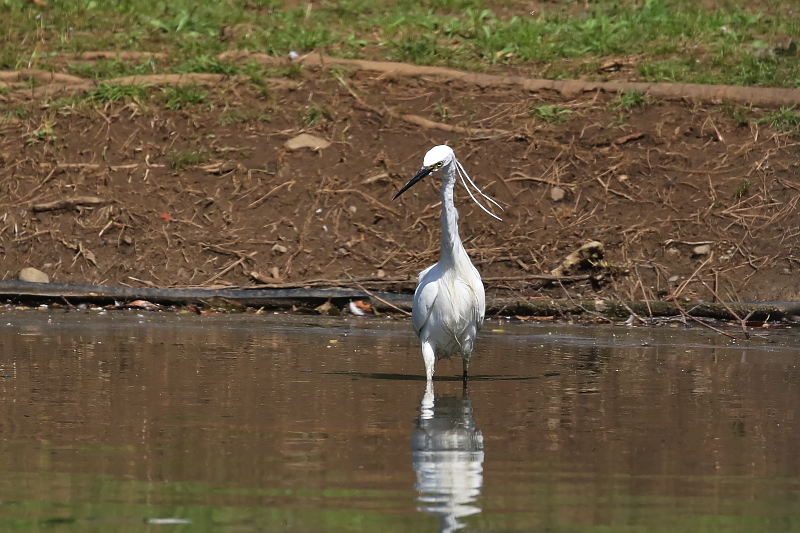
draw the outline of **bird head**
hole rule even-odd
[[[405,185],[400,190],[393,198],[394,201],[407,190],[431,173],[454,164],[457,173],[470,196],[475,203],[485,212],[497,220],[502,219],[487,209],[475,196],[472,189],[479,195],[502,210],[502,207],[494,200],[485,194],[469,176],[464,168],[458,161],[452,148],[445,145],[440,145],[434,147],[427,152],[424,158],[422,167],[412,179]]]
[[[444,145],[438,145],[429,150],[426,154],[423,161],[423,166],[417,173],[393,198],[393,200],[397,198],[414,185],[433,172],[439,170],[452,162],[455,158],[455,154],[451,147]]]

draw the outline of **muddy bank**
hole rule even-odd
[[[13,280],[24,266],[40,269],[55,283],[138,287],[279,288],[288,286],[351,287],[354,277],[367,289],[410,294],[418,272],[438,259],[439,220],[438,183],[432,179],[395,203],[390,198],[420,166],[423,153],[434,144],[450,143],[475,180],[505,207],[502,223],[488,218],[458,190],[462,237],[487,284],[487,296],[663,301],[676,298],[730,301],[787,300],[800,298],[800,280],[797,275],[800,148],[796,138],[758,122],[774,110],[646,98],[630,106],[611,93],[589,92],[568,98],[557,92],[521,92],[518,88],[482,87],[464,82],[335,69],[298,69],[292,79],[249,81],[223,79],[207,86],[153,87],[114,102],[84,96],[41,101],[1,96],[5,120],[0,125],[0,248],[3,280]],[[559,273],[573,277],[556,283],[551,277],[568,255],[592,240],[603,244],[602,253]],[[285,143],[304,132],[327,141],[312,149],[288,149]]]

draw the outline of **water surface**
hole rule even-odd
[[[740,344],[705,330],[510,324],[488,321],[478,341],[468,392],[461,389],[459,361],[440,361],[433,390],[426,391],[422,360],[409,322],[384,319],[289,317],[278,315],[182,316],[151,312],[0,312],[0,531],[382,531],[646,531],[800,531],[800,412],[799,338],[792,329],[764,333],[769,337]]]

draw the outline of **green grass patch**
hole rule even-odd
[[[204,150],[186,149],[188,150],[173,150],[170,154],[170,158],[171,164],[175,170],[180,171],[203,163],[207,161],[210,155]]]
[[[749,180],[743,180],[736,188],[734,192],[734,196],[736,199],[740,199],[749,194],[752,184]]]
[[[55,142],[58,138],[54,131],[53,124],[49,122],[46,122],[34,131],[33,131],[30,137],[26,140],[26,144],[29,146],[42,142],[47,143]]]
[[[653,103],[653,99],[641,92],[634,90],[619,94],[611,104],[611,109],[623,109],[630,112],[633,108],[646,106]]]
[[[726,103],[719,105],[718,109],[723,115],[733,120],[740,125],[747,125],[750,121],[751,109],[747,107],[731,103]]]
[[[796,105],[789,107],[781,107],[781,109],[775,111],[758,120],[757,123],[762,124],[768,124],[778,131],[790,132],[795,133],[800,133],[800,111],[795,111]]]
[[[89,98],[101,102],[113,102],[132,99],[144,99],[147,95],[148,86],[140,85],[114,85],[106,83],[100,83],[96,89],[89,93]]]
[[[195,57],[191,57],[175,66],[173,70],[180,73],[210,73],[228,75],[233,75],[238,74],[243,70],[238,65],[223,61],[209,54],[203,54]]]
[[[192,2],[188,0],[103,0],[58,0],[45,10],[26,0],[1,0],[0,5],[0,69],[58,65],[58,54],[97,50],[166,51],[172,60],[165,66],[156,61],[128,62],[107,59],[90,65],[74,60],[71,71],[95,79],[156,71],[236,74],[245,68],[219,60],[219,53],[228,49],[259,50],[275,55],[319,51],[337,56],[393,59],[423,64],[482,70],[498,65],[527,66],[534,75],[561,78],[606,76],[595,69],[599,58],[610,56],[637,57],[636,75],[645,81],[701,82],[790,87],[800,86],[800,18],[788,14],[787,7],[779,3],[761,3],[751,9],[728,2],[711,8],[690,0],[646,0],[637,3],[602,0],[577,5],[565,2],[545,3],[531,14],[530,7],[517,3],[486,4],[471,0],[388,0],[365,3],[351,0],[296,4],[269,0],[232,0],[224,4]]]
[[[188,84],[180,86],[168,86],[164,88],[166,99],[165,108],[172,110],[186,109],[205,102],[209,93],[201,87],[195,84]]]
[[[573,111],[557,105],[543,105],[532,107],[531,116],[539,119],[554,125],[559,125],[568,121]]]
[[[149,59],[141,63],[138,63],[114,59],[112,60],[103,59],[95,61],[89,61],[81,63],[69,63],[69,69],[70,73],[80,76],[95,79],[107,79],[127,76],[152,74],[158,71],[155,61]]]
[[[447,122],[453,118],[452,112],[449,107],[443,101],[439,101],[433,105],[433,113],[435,117],[439,120]]]
[[[301,110],[301,120],[305,127],[314,127],[324,122],[333,120],[333,113],[327,106],[314,102]]]
[[[2,117],[4,122],[10,122],[12,121],[26,119],[32,115],[31,109],[26,105],[21,105],[10,108],[4,111]]]
[[[279,68],[278,72],[281,77],[292,79],[298,79],[302,78],[305,68],[303,64],[299,63],[292,63],[284,67]]]
[[[227,109],[226,109],[219,114],[216,124],[223,126],[238,123],[242,123],[252,119],[261,117],[258,110]]]

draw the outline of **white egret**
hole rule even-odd
[[[487,213],[495,218],[501,220],[483,206],[473,193],[470,186],[481,196],[502,209],[498,203],[484,194],[469,176],[457,159],[451,147],[439,145],[426,152],[422,168],[392,199],[397,198],[411,187],[433,172],[443,170],[442,194],[442,222],[441,255],[439,262],[420,273],[413,303],[412,322],[420,341],[428,384],[432,380],[435,362],[439,359],[448,358],[458,353],[462,358],[464,383],[468,378],[468,369],[477,334],[483,323],[485,311],[485,294],[480,275],[467,254],[458,232],[458,213],[454,204],[454,187],[458,176],[472,199]]]

